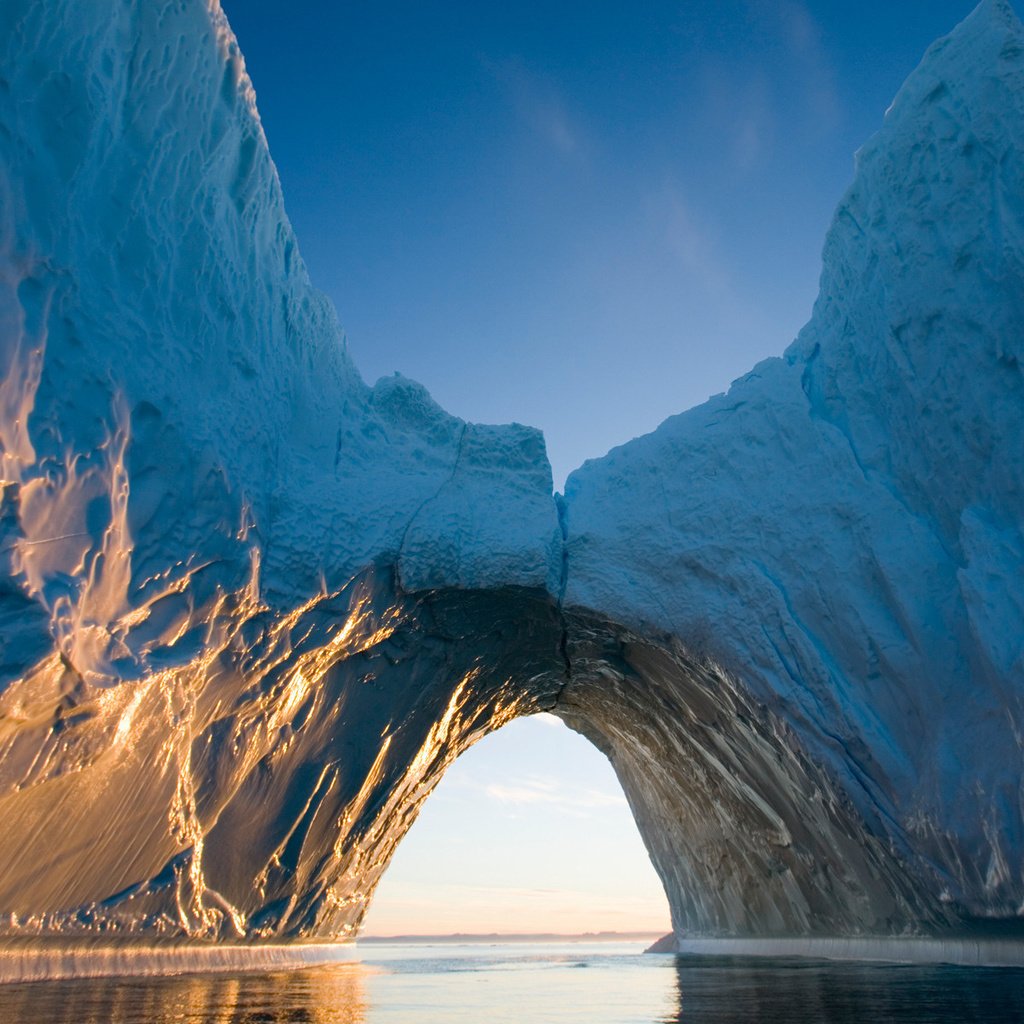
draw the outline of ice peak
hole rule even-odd
[[[986,23],[990,25],[1001,25],[1016,28],[1020,27],[1020,22],[1009,0],[982,0],[961,25],[980,23]]]
[[[1024,29],[1009,0],[981,0],[977,7],[947,35],[936,41],[927,51],[918,69],[910,77],[901,92],[911,85],[924,69],[939,67],[959,77],[970,78],[976,77],[974,70],[992,65],[993,58],[1018,56],[1016,50],[1006,51],[1005,44],[1009,37],[1020,40]]]
[[[1024,29],[1009,0],[981,0],[977,7],[946,36],[938,40],[930,47],[916,72],[910,76],[903,90],[911,85],[922,71],[931,68],[941,69],[944,75],[966,80],[977,79],[982,69],[991,68],[999,58],[1007,59],[1019,58],[1020,52],[1017,47],[1005,47],[1009,39],[1021,40]]]

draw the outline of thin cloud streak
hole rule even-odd
[[[819,135],[836,129],[841,121],[842,111],[834,67],[835,63],[828,50],[822,28],[808,6],[799,0],[752,0],[751,9],[755,18],[763,23],[767,31],[777,35],[789,59],[787,67],[797,86],[796,94],[802,101],[804,116]],[[792,112],[792,103],[788,101],[784,106]]]
[[[482,788],[487,796],[502,803],[517,805],[545,804],[559,806],[572,810],[583,808],[596,808],[614,806],[625,806],[627,802],[623,796],[602,792],[598,790],[583,790],[572,787],[557,788],[554,784],[531,780],[518,784],[489,784]]]
[[[555,85],[544,76],[528,69],[521,58],[515,57],[498,60],[480,56],[480,63],[500,87],[509,105],[520,121],[537,138],[562,156],[577,156],[582,150],[582,134],[576,121],[570,115],[563,97]]]
[[[822,29],[806,5],[792,0],[776,0],[783,36],[793,56],[799,61],[804,81],[804,93],[809,111],[822,132],[829,131],[837,127],[841,118],[841,105],[832,61],[825,45]]]

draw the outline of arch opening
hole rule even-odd
[[[669,930],[668,903],[616,776],[605,756],[583,737],[565,727],[555,715],[541,713],[516,719],[490,734],[459,757],[435,789],[384,874],[364,922],[359,938],[465,935],[570,936],[606,933],[659,937]]]
[[[170,823],[143,833],[130,862],[116,856],[122,834],[90,810],[91,773],[104,771],[104,749],[94,753],[94,765],[52,786],[82,843],[60,850],[60,871],[33,875],[31,856],[16,860],[26,871],[5,876],[8,905],[44,908],[28,923],[35,933],[104,933],[250,939],[351,939],[360,927],[379,881],[426,799],[455,760],[483,736],[522,716],[549,711],[592,742],[610,760],[667,897],[675,935],[894,934],[914,923],[941,920],[892,850],[795,737],[799,734],[779,711],[764,705],[711,657],[697,655],[672,638],[640,636],[600,617],[560,607],[547,592],[522,588],[402,592],[388,569],[374,569],[305,612],[286,635],[269,630],[249,640],[244,660],[216,665],[217,701],[193,698],[178,726],[137,737],[119,774],[108,776],[104,799],[121,808],[122,820],[155,820],[169,807]],[[40,836],[31,826],[31,793],[19,792],[8,799],[10,833],[29,848]],[[65,744],[85,743],[93,734],[77,719],[60,737]],[[179,693],[152,688],[152,721]],[[116,743],[118,707],[101,707],[96,720],[112,722],[108,735]],[[10,928],[24,934],[26,922],[18,915]]]

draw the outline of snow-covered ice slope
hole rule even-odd
[[[352,366],[332,309],[308,284],[238,50],[215,0],[4,0],[0,13],[0,932],[262,939],[345,938],[358,926],[380,874],[442,772],[468,744],[517,715],[550,708],[609,753],[666,888],[677,931],[738,935],[881,934],[962,928],[980,918],[1019,923],[1024,902],[1024,663],[1022,284],[1024,32],[1005,2],[990,0],[927,55],[867,148],[826,243],[821,295],[810,323],[784,358],[765,361],[724,395],[576,471],[557,509],[542,437],[529,427],[469,425],[443,412],[420,386],[397,375],[367,387]]]
[[[341,580],[384,553],[398,560],[408,585],[546,584],[558,535],[542,439],[532,428],[468,426],[441,411],[420,386],[397,377],[366,388],[351,364],[333,309],[310,285],[293,236],[237,45],[216,3],[38,2],[10,0],[1,11],[0,188],[4,210],[2,262],[4,476],[23,537],[12,538],[9,557],[50,611],[71,582],[54,579],[54,566],[92,565],[106,546],[85,593],[77,580],[70,614],[89,617],[92,595],[106,592],[96,620],[111,623],[124,611],[138,619],[139,599],[125,596],[148,580],[151,591],[176,591],[205,564],[234,590],[259,556],[260,587],[292,597],[317,592],[322,568]],[[123,623],[125,649],[116,654],[95,637],[87,665],[73,658],[78,670],[121,679],[124,668],[109,671],[110,659],[146,659]],[[131,567],[114,567],[118,552],[131,546]]]
[[[737,674],[759,699],[781,708],[807,748],[831,769],[864,817],[936,881],[944,897],[980,915],[1017,915],[1024,902],[1022,807],[1024,760],[1024,74],[1024,32],[1005,0],[986,0],[955,32],[935,44],[898,94],[879,133],[858,153],[855,181],[839,206],[825,246],[821,291],[811,320],[782,358],[767,360],[715,398],[581,468],[567,481],[568,604],[597,609],[642,632],[668,632]]]

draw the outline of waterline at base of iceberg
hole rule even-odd
[[[798,937],[790,938],[681,938],[652,951],[685,955],[763,957],[777,958],[786,957],[913,964],[939,964],[987,967],[1024,967],[1024,942],[1004,939],[901,937]]]
[[[357,960],[355,943],[223,944],[112,945],[20,944],[0,945],[0,984],[118,976],[153,976],[206,973],[295,970],[317,966],[353,963]]]

